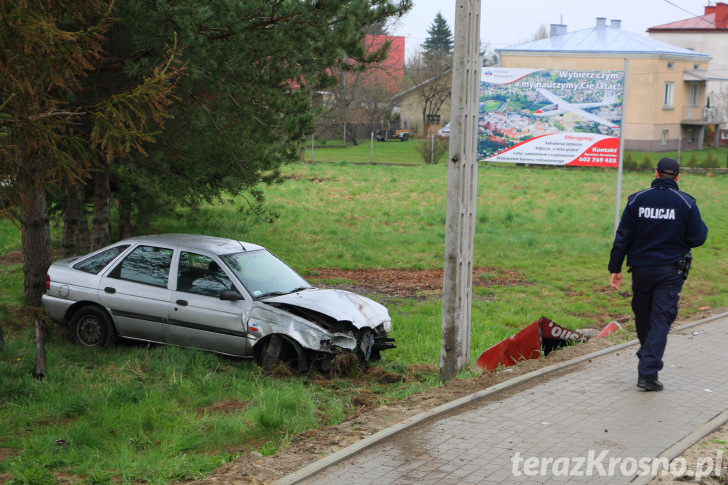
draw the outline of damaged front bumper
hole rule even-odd
[[[395,348],[394,339],[387,336],[392,327],[391,320],[385,307],[365,297],[341,290],[327,290],[312,289],[301,292],[264,299],[256,302],[249,322],[250,336],[256,340],[272,334],[283,334],[293,339],[304,348],[312,351],[335,355],[345,351],[355,351],[361,360],[366,362],[380,359],[380,351]]]

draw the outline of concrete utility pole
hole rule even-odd
[[[616,235],[621,217],[621,195],[623,168],[624,142],[625,120],[627,93],[627,83],[629,63],[629,59],[625,57],[624,64],[622,104],[620,128],[620,133],[617,176],[614,230],[613,235]],[[680,148],[678,143],[678,161],[679,163],[680,152]]]
[[[480,78],[480,0],[456,0],[456,11],[451,101],[451,131],[450,136],[444,270],[443,289],[440,376],[443,381],[449,380],[467,365],[470,359],[470,333],[472,290],[472,269],[477,183],[477,138],[478,98]]]

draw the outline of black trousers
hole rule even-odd
[[[675,265],[652,267],[631,267],[633,292],[632,307],[635,315],[636,329],[641,346],[637,353],[639,360],[638,371],[639,377],[657,378],[658,373],[663,367],[663,358],[670,326],[677,317],[680,294],[684,281],[682,275],[678,275]]]

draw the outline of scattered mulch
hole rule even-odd
[[[0,256],[0,265],[9,265],[22,264],[24,259],[22,249],[16,249],[8,252]],[[51,249],[51,261],[53,262],[61,259],[61,253],[59,249]]]
[[[353,270],[328,269],[324,268],[310,271],[307,277],[312,283],[320,283],[325,284],[327,280],[337,281],[333,286],[344,289],[354,289],[359,293],[370,293],[384,295],[395,298],[409,298],[427,296],[431,293],[441,291],[443,286],[443,269],[420,270],[396,269],[375,269]],[[486,267],[473,269],[473,287],[511,286],[528,284],[518,273],[497,268]],[[351,281],[351,285],[341,284],[337,280]]]
[[[288,174],[280,176],[283,180],[307,180],[313,183],[321,183],[325,181],[341,182],[343,180],[340,178],[324,178],[316,176],[312,177],[298,174]]]
[[[198,408],[195,415],[199,416],[221,414],[233,414],[243,410],[249,405],[249,402],[237,400],[223,400],[204,407]]]
[[[23,258],[22,249],[13,250],[6,253],[0,256],[0,265],[9,265],[20,264],[23,262]]]

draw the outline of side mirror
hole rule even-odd
[[[244,299],[244,297],[236,290],[225,290],[220,293],[220,300],[231,301],[245,300]]]

